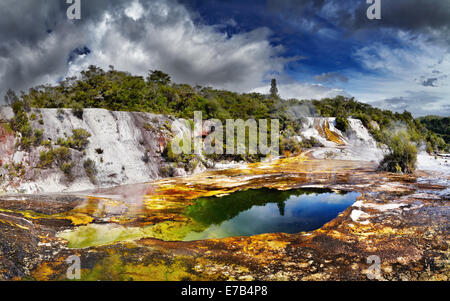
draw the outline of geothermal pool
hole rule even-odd
[[[192,231],[185,236],[183,240],[187,241],[238,236],[248,236],[265,233],[295,233],[314,230],[319,228],[336,217],[341,212],[354,203],[360,194],[355,192],[335,192],[325,189],[303,189],[284,191],[263,188],[257,190],[239,191],[223,197],[212,197],[198,199],[194,205],[187,208],[184,214],[199,223],[208,227],[200,232]]]
[[[205,197],[194,200],[192,205],[181,210],[175,220],[137,227],[124,226],[115,223],[99,224],[91,224],[60,233],[59,236],[67,240],[69,248],[83,248],[111,244],[122,241],[131,241],[146,238],[155,238],[167,241],[191,241],[239,236],[249,236],[266,233],[296,233],[318,229],[333,219],[341,212],[354,203],[360,194],[355,192],[334,191],[326,189],[298,189],[283,191],[265,188],[234,192],[230,194],[218,197]]]

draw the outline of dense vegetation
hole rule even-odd
[[[74,115],[83,119],[83,108],[101,108],[120,111],[139,111],[173,115],[191,120],[195,111],[202,111],[204,119],[218,119],[224,121],[228,119],[279,119],[282,136],[280,140],[281,151],[297,153],[303,147],[319,146],[318,141],[305,140],[300,143],[293,138],[301,129],[300,117],[294,114],[294,107],[308,106],[319,115],[326,117],[336,117],[337,128],[345,132],[348,127],[348,117],[357,118],[361,120],[378,142],[388,145],[392,155],[389,159],[393,164],[385,164],[408,173],[415,162],[399,162],[411,156],[398,156],[406,149],[410,150],[409,143],[413,146],[423,144],[429,153],[448,148],[442,137],[448,137],[448,117],[446,121],[447,127],[437,125],[431,120],[416,120],[409,112],[399,113],[378,109],[366,104],[342,97],[330,99],[308,101],[294,100],[282,100],[278,95],[277,82],[272,80],[271,95],[263,95],[258,93],[242,94],[200,86],[193,87],[186,84],[172,83],[170,76],[158,70],[150,71],[146,78],[115,70],[112,66],[108,71],[91,65],[87,70],[82,71],[79,78],[67,78],[55,86],[45,85],[33,88],[19,97],[10,90],[5,98],[13,108],[16,116],[12,124],[13,129],[22,133],[24,145],[39,144],[41,133],[32,131],[23,114],[33,108],[71,108]],[[74,133],[74,138],[57,142],[62,147],[82,149],[88,138],[88,133]],[[393,138],[391,134],[400,130],[403,132],[401,140]],[[242,159],[258,159],[251,156]],[[167,153],[169,159],[177,160]],[[404,145],[399,145],[399,141],[405,141]]]
[[[428,116],[424,117],[418,119],[425,127],[431,131],[435,132],[439,136],[444,139],[447,144],[450,144],[450,117]]]
[[[401,131],[396,133],[392,133],[389,139],[388,145],[390,149],[390,151],[383,159],[380,164],[379,169],[391,172],[397,172],[395,173],[403,172],[410,173],[414,171],[416,167],[417,155],[417,148],[410,140],[407,131]]]
[[[145,78],[114,70],[105,71],[92,65],[86,70],[81,72],[81,78],[69,78],[62,81],[56,86],[45,85],[33,88],[27,93],[23,93],[20,97],[25,107],[46,108],[71,108],[77,110],[84,108],[101,108],[118,111],[138,111],[159,113],[192,118],[194,111],[202,111],[204,119],[216,118],[222,120],[229,118],[253,118],[257,119],[275,115],[277,110],[276,99],[259,94],[240,94],[227,91],[216,90],[208,87],[194,87],[184,84],[172,84],[168,75],[158,71],[153,71]]]

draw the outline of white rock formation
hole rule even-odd
[[[18,191],[30,193],[35,192],[46,192],[77,191],[94,188],[84,169],[83,164],[87,159],[93,160],[98,172],[96,176],[97,185],[102,187],[144,182],[159,178],[165,175],[162,169],[167,165],[161,153],[174,133],[187,131],[186,122],[165,116],[145,113],[127,112],[113,112],[101,109],[85,109],[82,120],[75,116],[71,110],[42,109],[32,111],[37,117],[32,123],[33,129],[42,129],[44,133],[44,140],[49,140],[55,145],[59,137],[65,139],[71,136],[74,129],[83,129],[91,134],[90,142],[84,152],[79,152],[72,150],[72,157],[76,164],[73,169],[74,181],[67,181],[65,176],[58,168],[46,169],[39,169],[31,168],[38,165],[40,152],[48,150],[45,146],[34,147],[29,153],[13,149],[14,144],[10,144],[7,149],[0,149],[1,160],[4,166],[8,164],[22,164],[28,170],[23,177],[0,183],[4,190],[13,192]],[[12,114],[2,112],[3,119],[10,119]],[[176,168],[177,174],[183,175],[181,168]],[[196,171],[202,170],[199,166]]]
[[[313,150],[312,154],[315,158],[322,159],[331,158],[329,159],[352,160],[372,161],[379,162],[383,157],[386,148],[378,146],[376,141],[370,134],[367,128],[362,124],[361,120],[349,118],[349,128],[344,134],[335,126],[337,118],[309,117],[302,119],[303,123],[303,127],[301,134],[305,139],[309,139],[313,138],[321,143],[324,147],[318,148]],[[329,129],[332,139],[324,132]]]
[[[166,176],[183,176],[187,174],[203,172],[208,167],[226,168],[230,166],[221,162],[208,162],[203,158],[197,158],[197,163],[189,167],[167,162],[163,153],[172,137],[190,135],[190,121],[167,116],[135,112],[113,112],[101,109],[85,109],[82,118],[76,117],[71,110],[42,109],[31,112],[38,118],[31,121],[33,129],[42,129],[44,133],[43,139],[51,142],[55,149],[58,138],[66,138],[72,136],[73,129],[83,129],[91,134],[87,147],[83,152],[72,150],[72,159],[75,164],[72,170],[73,180],[69,181],[60,168],[38,169],[40,153],[49,149],[44,146],[33,147],[30,152],[17,149],[14,144],[21,140],[5,129],[0,127],[0,191],[33,193],[38,192],[70,192],[86,190],[95,188],[148,182]],[[313,148],[312,155],[320,159],[362,160],[380,162],[385,151],[380,147],[359,119],[349,119],[349,128],[344,134],[335,127],[335,118],[322,118],[311,117],[302,119],[303,127],[298,140],[314,138],[325,146]],[[94,162],[97,170],[95,185],[91,182],[83,165],[89,159]],[[12,109],[3,107],[0,111],[0,126],[3,124],[13,117]],[[11,176],[11,166],[26,170],[21,176]],[[424,161],[419,156],[419,163]]]

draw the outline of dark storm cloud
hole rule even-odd
[[[59,24],[63,18],[62,19],[63,5],[63,1],[53,1],[52,5],[49,5],[50,1],[38,1],[28,0],[22,1],[4,0],[0,2],[0,41],[4,42],[5,41],[19,41],[25,43],[33,44],[49,33],[47,32]]]
[[[82,21],[69,21],[66,16],[67,4],[62,0],[0,0],[0,104],[7,89],[25,90],[34,85],[54,82],[62,77],[75,75],[89,64],[94,64],[104,68],[114,64],[119,69],[142,75],[150,69],[159,69],[171,74],[174,81],[213,86],[238,91],[249,91],[266,85],[266,80],[272,77],[286,76],[285,65],[296,57],[303,54],[287,49],[291,58],[283,57],[285,49],[278,43],[272,43],[276,38],[281,41],[283,36],[276,32],[276,28],[269,29],[262,26],[236,32],[232,35],[225,35],[217,29],[220,24],[211,25],[201,22],[201,17],[176,0],[140,0],[140,6],[129,14],[125,13],[125,8],[130,9],[130,5],[138,0],[82,0]],[[426,0],[382,0],[382,21],[369,22],[365,17],[367,5],[364,0],[268,0],[265,5],[267,16],[276,20],[307,20],[300,25],[313,32],[318,28],[325,27],[336,31],[323,31],[330,35],[342,30],[352,34],[357,31],[389,27],[427,35],[435,41],[438,37],[449,40],[450,1]],[[337,82],[343,83],[347,81],[346,77],[332,72],[321,74],[324,70],[341,70],[339,68],[318,68],[316,80],[324,83]],[[416,80],[416,84],[444,86],[446,81],[430,71],[421,73],[425,76]],[[436,65],[431,68],[448,74],[444,67]],[[311,93],[320,94],[317,90],[322,85],[316,85]],[[297,93],[297,87],[290,87],[293,92]],[[335,45],[321,45],[323,49]],[[322,67],[328,62],[317,62]],[[105,13],[110,16],[105,22]],[[292,22],[294,27],[300,23]],[[307,89],[300,85],[299,89]]]
[[[355,16],[357,16],[353,25],[355,29],[368,26],[381,26],[415,31],[416,30],[432,29],[439,30],[448,30],[450,26],[450,1],[440,0],[405,0],[385,1],[381,0],[382,6],[382,20],[375,25],[370,24],[376,24],[365,17],[365,13],[367,9],[367,5],[361,3],[356,10]]]
[[[69,25],[77,26],[77,21],[73,22],[69,21],[66,16],[67,9],[70,5],[64,0],[2,0],[0,3],[0,41],[19,41],[32,44],[37,42],[57,28]],[[83,23],[100,19],[105,11],[113,12],[121,8],[129,1],[125,0],[96,0],[94,1],[82,1],[82,15]]]
[[[67,68],[66,64],[71,54],[75,50],[85,46],[86,40],[83,36],[86,26],[99,19],[107,8],[113,12],[123,5],[127,1],[110,1],[104,0],[82,1],[82,21],[68,21],[66,11],[69,6],[64,0],[1,0],[0,5],[0,104],[2,100],[2,96],[9,87],[15,90],[26,89],[35,84],[48,81],[59,74],[64,74]]]
[[[124,68],[139,74],[150,69],[160,69],[169,73],[176,82],[185,82],[191,84],[212,85],[216,87],[225,87],[236,91],[248,91],[255,87],[255,83],[259,84],[266,74],[272,72],[281,72],[285,62],[289,60],[278,56],[283,48],[272,46],[269,41],[270,30],[266,28],[261,28],[248,32],[239,33],[230,38],[216,31],[212,27],[195,24],[186,10],[177,5],[169,6],[165,5],[161,7],[148,6],[141,17],[135,20],[124,15],[118,16],[108,22],[104,35],[100,38],[98,48],[102,48],[102,54],[112,60],[119,69]],[[129,43],[133,44],[133,52],[143,57],[136,61],[127,52]],[[97,54],[93,51],[94,59]]]
[[[66,11],[70,5],[63,0],[1,0],[0,5],[0,103],[3,102],[3,96],[8,88],[25,91],[32,86],[45,83],[53,83],[62,77],[75,75],[90,63],[105,68],[113,64],[117,69],[143,75],[150,69],[160,69],[171,74],[174,80],[194,84],[204,84],[231,89],[237,91],[248,91],[259,86],[268,74],[281,73],[285,63],[290,60],[280,56],[283,47],[271,45],[269,38],[272,33],[268,28],[260,28],[247,32],[240,32],[230,37],[223,36],[214,26],[208,26],[197,22],[197,15],[175,0],[109,0],[81,1],[81,20],[67,20]]]
[[[381,0],[381,20],[370,20],[366,17],[366,13],[369,6],[365,0],[351,0],[347,1],[337,0],[315,0],[311,1],[303,0],[267,0],[267,8],[270,12],[279,13],[283,18],[287,18],[299,20],[306,18],[315,23],[315,27],[327,26],[331,23],[342,28],[346,28],[350,33],[366,29],[371,29],[390,28],[403,30],[419,34],[428,34],[430,39],[437,41],[438,38],[450,43],[450,1],[444,0]]]

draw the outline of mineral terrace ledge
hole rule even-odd
[[[6,280],[65,280],[68,265],[64,260],[71,255],[79,255],[82,263],[82,279],[87,280],[368,280],[367,256],[376,255],[381,259],[380,280],[448,280],[450,275],[449,265],[449,225],[450,211],[447,197],[438,194],[447,187],[417,181],[418,177],[427,177],[423,172],[412,175],[397,175],[375,172],[370,163],[290,158],[266,165],[258,164],[242,169],[209,172],[191,177],[164,180],[140,186],[146,195],[149,206],[142,210],[146,214],[130,219],[120,215],[104,216],[98,214],[98,206],[120,204],[122,196],[133,190],[133,186],[117,188],[111,191],[98,191],[86,200],[56,198],[57,207],[48,209],[44,200],[0,197],[0,227],[3,234],[0,239],[2,256],[0,260],[0,278]],[[265,187],[283,190],[310,186],[361,192],[361,196],[355,204],[318,230],[306,233],[290,234],[279,233],[189,242],[174,242],[150,238],[82,249],[68,249],[65,241],[55,236],[60,231],[91,223],[114,222],[129,226],[139,226],[178,219],[176,208],[181,208],[199,196],[216,195],[244,189]],[[152,203],[158,197],[160,202]]]

